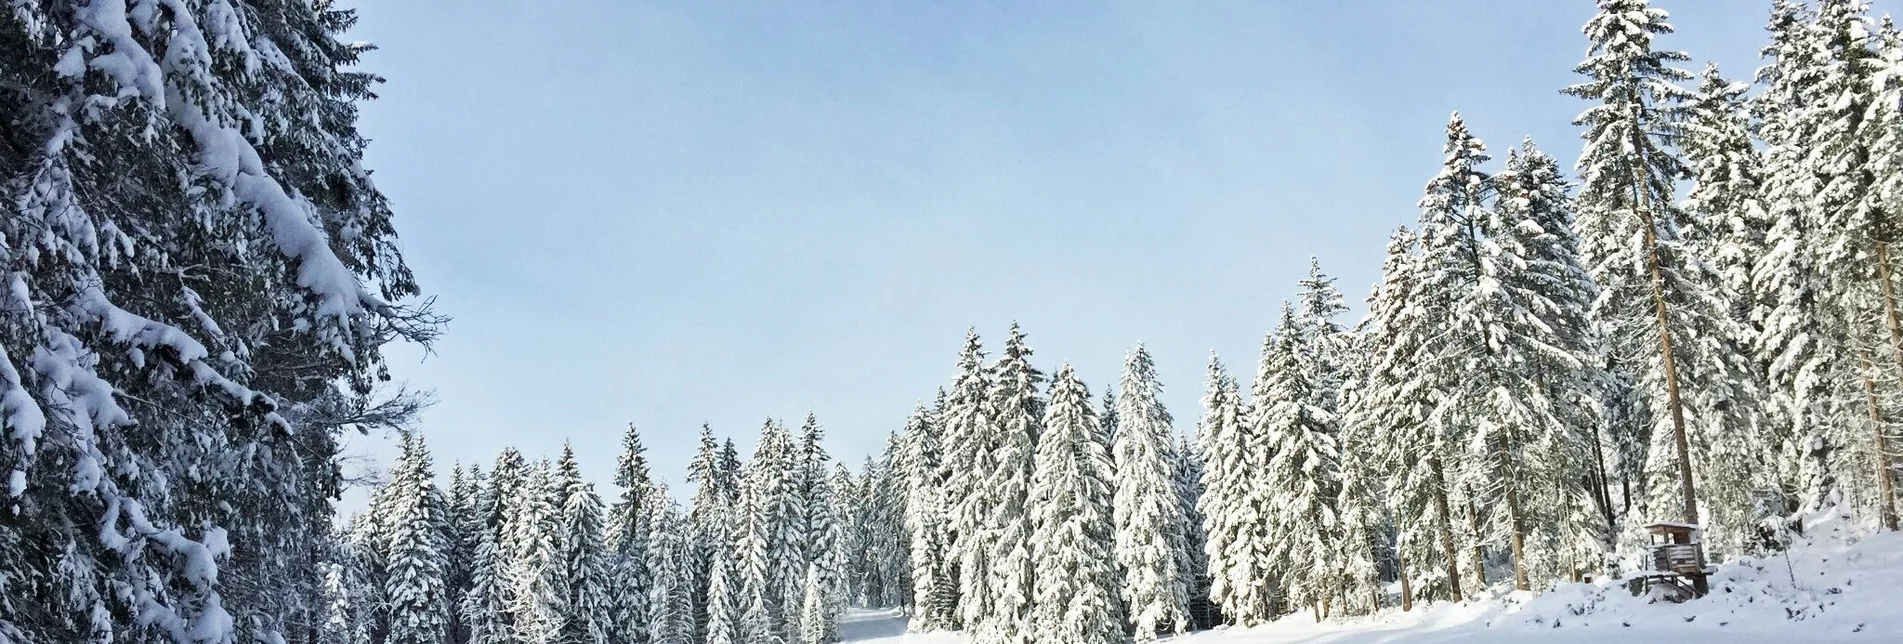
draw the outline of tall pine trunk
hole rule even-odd
[[[1870,390],[1877,454],[1881,525],[1892,531],[1898,530],[1898,519],[1894,506],[1894,495],[1892,479],[1891,455],[1887,446],[1887,440],[1876,406],[1874,390]],[[1897,357],[1897,368],[1903,372],[1903,321],[1899,315],[1887,242],[1880,240],[1876,243],[1878,257],[1879,279],[1885,307],[1885,315],[1892,347]],[[1866,387],[1874,387],[1867,382],[1871,376],[1866,375]],[[1867,354],[1865,359],[1867,371],[1869,360]]]
[[[1474,559],[1473,565],[1477,584],[1476,593],[1485,592],[1487,585],[1485,566],[1485,556],[1478,508],[1474,501],[1475,494],[1469,485],[1467,492],[1466,506],[1470,530],[1474,541],[1472,546]]]
[[[1635,167],[1634,201],[1643,223],[1645,251],[1651,274],[1651,286],[1661,346],[1660,353],[1667,389],[1668,405],[1672,420],[1685,523],[1696,524],[1700,521],[1689,457],[1689,449],[1670,327],[1662,264],[1658,248],[1656,220],[1645,194],[1645,184],[1642,169],[1644,160],[1641,156]],[[1644,140],[1634,142],[1634,150],[1644,150]]]
[[[1434,499],[1438,516],[1442,542],[1450,586],[1450,601],[1459,601],[1464,595],[1461,590],[1458,569],[1458,555],[1452,531],[1452,519],[1446,492],[1446,487],[1440,461],[1437,457],[1432,466],[1435,487]]]
[[[1525,562],[1524,535],[1524,528],[1517,490],[1517,485],[1509,485],[1507,490],[1506,499],[1510,515],[1509,519],[1512,527],[1511,545],[1514,562],[1514,571],[1515,583],[1517,590],[1530,590]]]
[[[1397,556],[1396,560],[1396,569],[1401,591],[1401,604],[1403,611],[1411,611],[1413,603],[1413,595],[1411,583],[1405,559]]]
[[[1875,455],[1879,496],[1878,510],[1881,528],[1893,531],[1898,530],[1898,521],[1895,511],[1889,452],[1878,398],[1873,377],[1874,368],[1867,349],[1860,352],[1863,368],[1862,378],[1865,390],[1869,414],[1875,441]]]

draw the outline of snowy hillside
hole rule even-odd
[[[1371,618],[1315,623],[1305,612],[1257,629],[1219,629],[1172,640],[1186,644],[1356,643],[1369,642],[1601,642],[1610,640],[1750,643],[1763,642],[1891,642],[1903,640],[1903,612],[1895,609],[1903,592],[1903,534],[1884,533],[1849,544],[1829,543],[1795,548],[1790,556],[1725,564],[1712,580],[1713,594],[1702,600],[1681,605],[1649,603],[1618,586],[1602,584],[1564,584],[1545,594],[1504,593],[1482,601],[1436,605],[1410,612],[1388,611]],[[964,637],[954,634],[903,634],[904,618],[888,611],[851,615],[841,627],[848,641],[887,644],[963,644]]]

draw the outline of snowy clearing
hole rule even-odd
[[[1487,642],[1549,641],[1554,642],[1601,642],[1619,638],[1639,641],[1723,642],[1737,644],[1780,642],[1890,642],[1903,640],[1903,611],[1897,611],[1898,598],[1903,596],[1903,534],[1884,533],[1848,543],[1826,543],[1796,548],[1786,557],[1741,560],[1724,565],[1712,580],[1712,595],[1683,605],[1649,603],[1612,584],[1563,584],[1544,594],[1501,592],[1485,600],[1454,604],[1436,604],[1410,612],[1391,610],[1373,617],[1315,623],[1305,612],[1257,629],[1219,629],[1168,640],[1190,644]],[[904,618],[893,611],[857,611],[842,621],[845,641],[890,644],[963,644],[959,634],[904,634]]]

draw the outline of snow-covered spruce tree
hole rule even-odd
[[[797,639],[797,618],[801,600],[800,589],[807,567],[807,528],[802,449],[783,422],[775,421],[771,430],[765,433],[750,464],[751,474],[761,485],[764,515],[767,520],[769,579],[768,598],[774,602],[769,608],[782,638],[790,643]]]
[[[857,477],[842,463],[836,463],[829,484],[834,516],[840,517],[840,527],[836,535],[836,555],[840,568],[840,579],[829,590],[837,595],[841,611],[847,605],[882,606],[883,581],[879,549],[885,547],[880,506],[884,501],[880,498],[883,474],[877,461],[868,455],[862,467],[863,475]]]
[[[1147,350],[1140,343],[1126,356],[1117,401],[1118,428],[1112,447],[1115,472],[1114,512],[1116,561],[1123,574],[1120,593],[1139,642],[1154,641],[1159,631],[1183,632],[1188,626],[1188,579],[1183,576],[1182,563],[1187,548],[1185,518],[1174,482],[1176,466],[1170,416],[1160,400],[1162,388]]]
[[[1185,547],[1178,560],[1179,574],[1187,582],[1188,630],[1203,630],[1215,626],[1219,615],[1209,599],[1210,579],[1208,572],[1207,540],[1203,525],[1204,518],[1198,507],[1203,491],[1203,464],[1200,452],[1195,444],[1186,437],[1177,436],[1174,452],[1173,484],[1184,519]]]
[[[609,642],[647,643],[648,585],[652,578],[646,559],[652,507],[657,498],[657,488],[645,456],[646,451],[637,428],[630,424],[624,435],[613,482],[622,491],[608,511],[602,530],[602,566],[608,592],[596,618],[598,627]]]
[[[708,425],[703,423],[700,431],[697,453],[689,465],[687,481],[696,488],[687,511],[695,566],[706,573],[707,577],[696,582],[692,588],[696,629],[703,639],[712,639],[709,624],[714,610],[710,606],[715,560],[720,551],[730,550],[736,544],[731,528],[734,512],[729,501],[732,492],[724,488],[727,483],[720,473],[720,446]],[[728,569],[726,583],[732,584],[732,571]],[[730,614],[729,619],[738,619]]]
[[[446,639],[453,642],[468,642],[469,633],[460,610],[464,594],[471,584],[470,580],[477,534],[481,532],[480,521],[482,489],[484,481],[479,467],[472,465],[466,469],[459,462],[452,469],[446,504],[446,544],[444,578],[448,611],[445,633]]]
[[[910,538],[905,524],[909,494],[902,475],[909,466],[905,464],[904,447],[898,442],[889,439],[885,452],[871,464],[877,476],[868,475],[866,485],[871,489],[863,496],[873,500],[865,505],[867,517],[867,548],[872,560],[869,564],[876,572],[876,600],[869,598],[867,604],[874,606],[897,606],[915,612],[915,606],[910,599],[911,580],[908,547]]]
[[[905,527],[905,505],[908,495],[900,473],[905,468],[903,448],[896,436],[889,436],[886,447],[880,456],[868,461],[866,474],[859,480],[865,491],[858,497],[866,500],[862,503],[854,503],[842,496],[835,501],[841,508],[852,508],[861,518],[862,529],[860,538],[866,553],[868,569],[865,606],[895,606],[911,612],[908,545],[909,541]],[[834,607],[842,612],[851,602],[847,602]],[[836,474],[850,476],[842,466]]]
[[[1742,347],[1749,334],[1730,315],[1717,279],[1680,236],[1685,217],[1673,202],[1674,180],[1684,168],[1667,144],[1679,133],[1686,92],[1675,85],[1690,75],[1670,65],[1687,59],[1683,53],[1653,49],[1652,37],[1673,31],[1663,11],[1649,7],[1644,0],[1600,0],[1600,11],[1584,28],[1591,45],[1588,58],[1575,69],[1588,80],[1565,91],[1595,103],[1576,120],[1585,129],[1577,223],[1583,261],[1601,290],[1591,313],[1620,370],[1629,372],[1652,414],[1645,480],[1646,520],[1673,518],[1705,525],[1707,548],[1716,553],[1737,552],[1744,536],[1754,528],[1749,498],[1756,485],[1746,452],[1757,443],[1759,419],[1752,366]],[[1708,512],[1701,512],[1695,478],[1703,479]]]
[[[355,605],[354,616],[363,623],[363,629],[369,639],[380,641],[387,637],[389,621],[383,586],[387,573],[388,554],[392,523],[390,518],[398,505],[397,488],[389,483],[394,479],[385,479],[371,493],[368,505],[364,511],[351,519],[344,535],[344,544],[349,554],[347,561],[351,568],[351,576],[359,582],[359,587],[351,595]]]
[[[1385,592],[1381,584],[1381,564],[1388,558],[1390,521],[1377,496],[1379,486],[1386,473],[1375,470],[1375,448],[1369,444],[1373,437],[1372,427],[1351,423],[1347,411],[1355,408],[1368,366],[1361,330],[1344,334],[1340,379],[1342,384],[1339,401],[1337,438],[1341,454],[1341,491],[1336,503],[1342,526],[1342,538],[1338,541],[1336,558],[1340,580],[1340,611],[1349,614],[1370,614],[1382,607]]]
[[[1029,623],[1033,599],[1034,573],[1030,547],[1031,521],[1027,505],[1034,464],[1034,451],[1046,406],[1040,391],[1046,377],[1029,363],[1032,352],[1018,326],[1014,322],[995,366],[989,396],[993,413],[994,449],[990,460],[993,468],[983,471],[984,526],[989,548],[986,589],[993,606],[974,628],[978,642],[995,644],[1023,642],[1029,635],[1033,625]]]
[[[1903,35],[1889,16],[1884,16],[1879,31],[1881,60],[1874,81],[1881,93],[1872,107],[1872,119],[1878,122],[1869,130],[1875,133],[1870,164],[1876,167],[1878,199],[1893,208],[1903,201],[1903,161]],[[1896,505],[1896,447],[1899,439],[1892,420],[1879,413],[1873,413],[1871,439],[1866,442],[1872,463],[1865,465],[1876,480],[1875,500],[1877,525],[1890,530],[1900,529]],[[1863,285],[1865,298],[1874,293],[1882,296],[1883,326],[1891,341],[1890,369],[1881,371],[1866,365],[1867,398],[1875,402],[1876,385],[1868,381],[1879,374],[1903,368],[1903,352],[1896,351],[1895,343],[1903,332],[1903,321],[1895,309],[1895,285],[1879,276],[1876,285]],[[1869,241],[1886,246],[1897,239],[1896,234],[1885,234]],[[1868,323],[1862,326],[1865,337],[1876,334]],[[1884,226],[1875,232],[1889,233]],[[1884,352],[1872,351],[1873,355],[1882,356]],[[1877,307],[1860,307],[1871,311]]]
[[[917,606],[912,602],[912,554],[908,553],[908,546],[912,541],[912,534],[906,530],[906,503],[912,499],[912,493],[907,487],[903,472],[911,467],[905,463],[904,444],[890,439],[885,446],[885,453],[879,457],[879,476],[873,497],[877,497],[877,539],[873,539],[872,547],[877,548],[877,567],[881,589],[878,602],[867,602],[876,606],[898,606],[915,614]]]
[[[1764,313],[1751,295],[1758,292],[1753,275],[1754,267],[1767,251],[1766,235],[1771,223],[1763,202],[1763,160],[1753,143],[1745,97],[1750,85],[1724,80],[1715,64],[1705,66],[1697,92],[1690,100],[1678,145],[1683,149],[1693,183],[1681,206],[1689,220],[1684,236],[1696,254],[1707,262],[1718,275],[1725,296],[1733,303],[1732,315],[1750,326],[1762,321]]]
[[[765,423],[753,456],[744,468],[745,508],[742,567],[748,614],[743,620],[743,639],[754,641],[762,633],[744,630],[765,624],[776,641],[787,640],[789,616],[784,613],[789,596],[797,597],[805,565],[799,554],[799,541],[804,538],[804,524],[798,521],[800,514],[793,507],[797,451],[785,428],[776,421],[770,420]],[[756,600],[760,614],[754,616]]]
[[[1268,379],[1261,398],[1257,400],[1258,428],[1262,430],[1272,453],[1265,470],[1259,473],[1268,488],[1268,514],[1271,576],[1281,580],[1287,607],[1310,607],[1320,619],[1336,592],[1335,546],[1342,537],[1335,501],[1339,498],[1340,472],[1338,445],[1330,430],[1332,415],[1315,404],[1313,375],[1303,367],[1315,364],[1312,346],[1306,342],[1294,310],[1286,304],[1263,375]]]
[[[509,500],[521,490],[526,473],[524,459],[514,448],[505,448],[498,456],[490,472],[487,483],[477,500],[474,546],[469,585],[458,608],[469,631],[469,644],[500,644],[513,641],[513,587],[508,576],[509,548]]]
[[[1309,275],[1300,282],[1299,306],[1297,322],[1303,342],[1308,348],[1300,354],[1304,357],[1303,372],[1312,374],[1314,406],[1329,413],[1327,432],[1336,438],[1338,449],[1343,449],[1341,400],[1355,339],[1336,319],[1348,310],[1334,279],[1321,271],[1318,259],[1311,257]],[[1374,584],[1371,555],[1366,549],[1373,535],[1366,532],[1373,517],[1367,505],[1372,499],[1342,487],[1342,498],[1336,500],[1338,514],[1343,515],[1342,538],[1337,541],[1338,557],[1330,574],[1339,577],[1333,582],[1339,599],[1346,599],[1352,588],[1357,601],[1369,593],[1359,592]],[[1343,501],[1361,503],[1355,507],[1358,531],[1351,533],[1345,515],[1352,509],[1340,506]],[[1341,459],[1344,478],[1347,467],[1345,454]]]
[[[128,11],[124,4],[62,0],[10,6],[0,26],[0,59],[6,60],[0,114],[9,125],[0,136],[0,271],[8,287],[0,316],[0,480],[0,544],[19,556],[0,558],[10,601],[0,605],[0,633],[19,641],[217,641],[295,636],[311,625],[324,581],[319,566],[339,488],[336,432],[364,420],[343,413],[363,403],[381,374],[381,345],[397,338],[426,340],[435,332],[430,318],[404,306],[418,291],[397,247],[390,212],[361,163],[365,142],[355,130],[355,111],[376,77],[352,68],[364,47],[339,40],[354,16],[326,5],[185,3],[164,11]]]
[[[1204,456],[1203,493],[1197,506],[1204,519],[1211,599],[1229,623],[1252,627],[1271,618],[1271,598],[1263,581],[1268,579],[1267,514],[1257,477],[1267,463],[1267,449],[1245,411],[1238,384],[1225,370],[1217,355],[1211,354],[1198,436],[1201,452]]]
[[[320,596],[323,601],[320,620],[314,625],[316,632],[313,644],[369,644],[369,637],[361,621],[354,619],[356,602],[354,600],[360,580],[355,579],[349,568],[347,546],[339,542],[330,560],[322,564],[324,572],[324,582]]]
[[[994,506],[987,493],[985,474],[996,469],[995,455],[998,432],[994,429],[990,374],[983,364],[984,354],[975,331],[969,331],[958,361],[958,372],[952,384],[941,419],[942,430],[944,498],[947,503],[947,540],[952,584],[958,589],[954,622],[950,626],[955,629],[973,629],[992,612],[993,598],[987,587],[993,536],[987,528],[989,512]]]
[[[648,604],[649,614],[648,631],[654,644],[688,644],[701,641],[696,632],[693,601],[693,587],[701,576],[694,566],[691,535],[685,514],[679,506],[662,495],[656,497],[652,510],[650,541],[651,551],[649,570],[653,578],[650,583]]]
[[[783,554],[776,559],[776,578],[780,580],[783,593],[780,613],[784,619],[785,637],[790,642],[797,642],[802,635],[798,619],[803,611],[803,584],[814,554],[812,514],[816,509],[812,497],[818,472],[814,466],[824,454],[819,444],[821,430],[815,415],[809,411],[797,437],[789,436],[791,442],[786,463],[787,493],[784,508],[789,524],[781,545]]]
[[[1387,499],[1396,530],[1396,556],[1402,589],[1401,598],[1404,609],[1411,608],[1414,598],[1435,595],[1457,601],[1462,595],[1449,498],[1449,479],[1458,469],[1450,459],[1455,454],[1430,421],[1435,405],[1431,388],[1423,385],[1422,378],[1441,375],[1427,353],[1428,342],[1442,327],[1437,303],[1420,298],[1420,263],[1414,253],[1415,235],[1401,228],[1389,240],[1380,289],[1370,301],[1369,323],[1364,331],[1369,363],[1345,424],[1368,430],[1373,460],[1387,475],[1382,496]]]
[[[909,628],[920,633],[950,629],[954,622],[956,591],[949,576],[946,501],[944,493],[938,425],[928,409],[921,406],[907,420],[903,444],[906,453],[904,479],[908,494],[906,505],[905,525],[909,540],[907,546],[910,570],[912,604],[916,607]]]
[[[1304,355],[1311,362],[1303,367],[1314,379],[1314,405],[1333,414],[1338,410],[1340,393],[1350,337],[1337,319],[1348,310],[1342,295],[1334,285],[1334,279],[1321,271],[1318,258],[1311,257],[1308,276],[1299,282],[1298,328],[1304,342],[1311,347]],[[1330,431],[1338,430],[1334,422]]]
[[[1894,99],[1896,80],[1881,49],[1896,40],[1893,25],[1872,25],[1864,0],[1831,0],[1817,3],[1817,19],[1824,50],[1818,93],[1835,99],[1813,107],[1815,123],[1809,165],[1819,178],[1819,189],[1814,198],[1817,234],[1809,247],[1818,254],[1842,331],[1860,356],[1879,346],[1873,359],[1858,359],[1857,379],[1843,384],[1870,395],[1857,399],[1868,412],[1855,422],[1849,413],[1829,441],[1837,446],[1835,469],[1854,512],[1894,529],[1896,523],[1893,500],[1879,501],[1889,491],[1891,453],[1878,458],[1877,442],[1887,442],[1875,367],[1881,363],[1894,388],[1894,380],[1903,370],[1903,316],[1898,310],[1891,242],[1897,238],[1896,202],[1884,199],[1883,183],[1897,165],[1892,119],[1900,108],[1883,101],[1885,93]],[[1885,474],[1877,477],[1881,463]]]
[[[803,598],[798,618],[793,622],[799,624],[798,637],[794,640],[800,644],[831,644],[837,641],[836,623],[827,612],[825,596],[827,592],[821,579],[822,573],[815,567],[810,567],[798,595]]]
[[[1505,171],[1494,177],[1499,200],[1488,233],[1497,256],[1492,265],[1514,267],[1498,278],[1512,298],[1504,302],[1520,313],[1501,319],[1517,339],[1500,371],[1513,375],[1509,381],[1538,393],[1530,405],[1540,418],[1532,426],[1514,428],[1510,443],[1530,455],[1518,468],[1534,500],[1520,503],[1522,526],[1536,544],[1526,555],[1530,575],[1539,583],[1558,578],[1575,579],[1602,564],[1617,526],[1601,444],[1600,394],[1604,385],[1603,358],[1588,316],[1597,290],[1580,261],[1568,188],[1555,161],[1527,139],[1509,155]]]
[[[749,481],[741,489],[741,505],[734,520],[733,528],[737,535],[734,569],[738,594],[733,601],[741,616],[738,626],[741,640],[749,642],[771,638],[777,641],[781,633],[774,625],[767,609],[769,602],[767,595],[771,581],[769,577],[769,523],[764,515],[759,493]]]
[[[402,457],[389,485],[393,490],[388,516],[383,517],[389,529],[382,595],[389,619],[385,644],[438,644],[447,636],[449,606],[444,578],[447,544],[447,516],[444,497],[434,483],[429,454],[421,436],[405,434],[402,441]]]
[[[1766,381],[1767,443],[1777,449],[1778,504],[1789,514],[1806,514],[1834,504],[1840,495],[1832,468],[1828,425],[1842,417],[1837,385],[1847,380],[1844,365],[1833,357],[1844,353],[1841,335],[1832,329],[1825,267],[1818,265],[1811,247],[1817,235],[1813,197],[1822,187],[1811,167],[1811,150],[1817,128],[1814,107],[1830,99],[1819,94],[1824,40],[1809,9],[1799,1],[1777,0],[1768,27],[1773,41],[1761,53],[1768,63],[1758,71],[1757,80],[1765,89],[1750,102],[1759,137],[1764,141],[1762,199],[1766,210],[1765,253],[1754,266],[1750,301],[1757,306],[1755,356]]]
[[[1558,336],[1549,321],[1563,317],[1562,304],[1548,294],[1554,290],[1576,307],[1572,281],[1580,267],[1553,261],[1541,252],[1549,241],[1530,210],[1533,201],[1507,196],[1530,187],[1522,176],[1499,182],[1477,169],[1488,157],[1457,114],[1447,127],[1446,166],[1429,184],[1421,204],[1419,297],[1445,308],[1448,332],[1434,336],[1425,349],[1442,375],[1429,381],[1442,399],[1429,421],[1439,435],[1468,443],[1461,488],[1472,492],[1467,495],[1474,547],[1492,541],[1491,535],[1506,536],[1513,556],[1513,577],[1517,589],[1530,590],[1527,548],[1529,533],[1555,524],[1534,515],[1541,509],[1564,508],[1573,498],[1549,498],[1556,488],[1547,482],[1578,480],[1583,460],[1574,432],[1560,412],[1589,381],[1578,375],[1591,356],[1582,350],[1565,348],[1578,339]],[[1477,555],[1471,564],[1478,574],[1485,562]],[[1509,165],[1525,171],[1516,151]]]
[[[1113,444],[1116,432],[1117,420],[1116,411],[1117,407],[1115,387],[1106,387],[1102,397],[1099,415],[1103,433],[1107,438],[1106,444]]]
[[[566,583],[563,567],[559,565],[559,510],[556,506],[559,491],[549,462],[543,458],[528,467],[519,486],[507,500],[505,577],[510,587],[508,608],[512,618],[511,639],[528,644],[552,644],[562,629]]]
[[[803,428],[801,471],[803,485],[801,514],[805,521],[802,543],[804,571],[797,587],[797,602],[789,630],[789,639],[808,640],[816,636],[823,641],[814,644],[829,644],[837,639],[836,613],[844,607],[835,605],[844,576],[841,543],[844,515],[839,514],[830,472],[832,463],[820,443],[822,435],[818,421],[810,414]],[[807,623],[808,619],[819,619],[819,623]]]
[[[775,421],[767,420],[753,458],[743,469],[741,480],[742,516],[736,520],[735,529],[739,533],[738,560],[740,596],[735,600],[741,616],[737,629],[741,642],[774,644],[785,642],[784,632],[775,610],[784,591],[773,579],[773,542],[777,533],[775,515],[778,503],[772,497],[783,496],[784,478],[780,461],[785,458],[788,446]]]
[[[742,644],[739,628],[741,616],[739,607],[736,603],[741,594],[735,570],[736,558],[731,548],[722,547],[714,550],[709,566],[706,606],[705,644]]]
[[[1431,432],[1454,449],[1449,492],[1471,491],[1476,487],[1473,478],[1489,479],[1497,475],[1492,466],[1500,464],[1495,445],[1483,445],[1482,425],[1525,410],[1493,396],[1499,389],[1496,383],[1494,342],[1504,333],[1497,325],[1496,313],[1509,313],[1495,297],[1499,275],[1486,272],[1492,257],[1482,229],[1493,220],[1491,179],[1480,167],[1491,159],[1456,112],[1446,128],[1443,167],[1427,185],[1421,202],[1415,298],[1435,308],[1449,332],[1432,335],[1421,349],[1430,367],[1411,375],[1419,387],[1436,395],[1436,406],[1427,419]],[[1475,555],[1465,565],[1475,573],[1477,588],[1486,588],[1484,547],[1498,531],[1482,529],[1480,507],[1494,508],[1476,494],[1457,494],[1456,507],[1465,505],[1468,530],[1463,539]],[[1510,418],[1509,423],[1526,423],[1524,418]]]
[[[1064,364],[1053,378],[1050,400],[1036,452],[1030,502],[1033,530],[1031,544],[1036,593],[1028,641],[1037,644],[1118,644],[1125,640],[1118,604],[1118,575],[1114,564],[1113,503],[1114,489],[1111,459],[1088,392],[1069,364]]]
[[[563,567],[562,576],[566,586],[555,590],[563,595],[561,605],[560,630],[555,641],[559,644],[599,644],[607,642],[614,628],[612,595],[623,590],[609,576],[608,560],[604,551],[602,502],[591,484],[583,479],[571,445],[565,444],[555,480],[558,486],[559,532],[557,557],[553,565]]]

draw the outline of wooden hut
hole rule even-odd
[[[1650,539],[1649,549],[1651,569],[1644,578],[1647,588],[1657,596],[1669,601],[1680,602],[1703,596],[1709,591],[1708,577],[1713,571],[1707,567],[1702,545],[1698,539],[1699,527],[1695,524],[1672,522],[1660,522],[1645,526]]]

